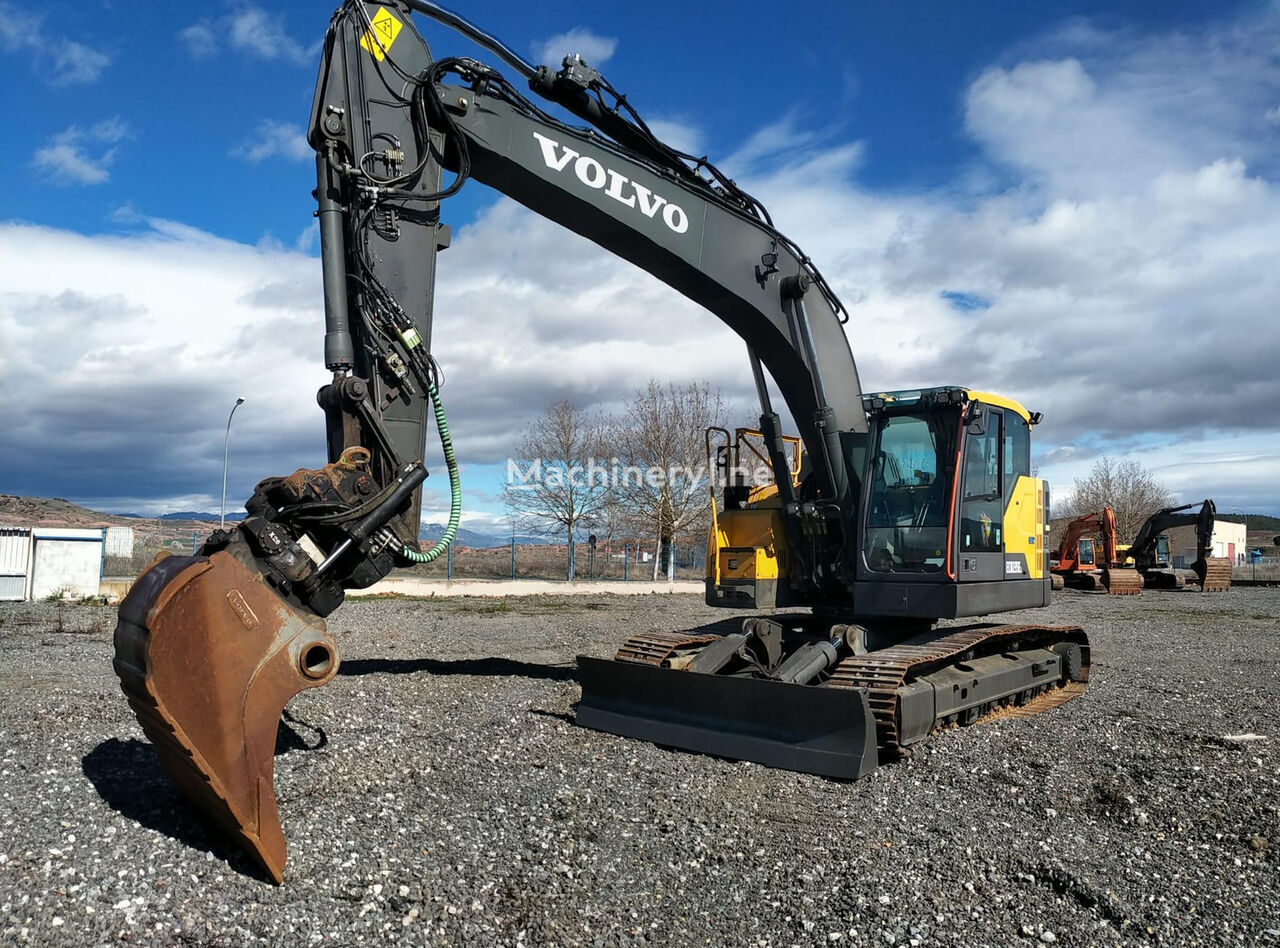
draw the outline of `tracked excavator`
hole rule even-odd
[[[1011,399],[959,384],[885,393],[864,392],[848,340],[859,335],[829,283],[796,243],[777,229],[764,206],[709,162],[662,144],[622,94],[580,57],[568,57],[560,68],[532,65],[485,31],[427,0],[347,0],[329,24],[308,129],[315,153],[325,319],[324,360],[333,377],[317,396],[327,422],[328,464],[259,482],[237,527],[213,534],[196,556],[168,556],[141,575],[120,607],[113,662],[127,697],[163,763],[193,804],[237,840],[279,883],[287,854],[273,787],[273,752],[281,711],[296,694],[334,680],[341,648],[324,623],[351,588],[369,587],[395,567],[434,560],[455,536],[462,489],[430,342],[437,253],[450,244],[440,207],[468,181],[481,182],[642,268],[710,311],[744,340],[761,407],[758,442],[775,475],[766,487],[725,486],[709,545],[706,602],[755,614],[705,628],[652,632],[636,628],[610,660],[580,657],[579,725],[670,746],[843,779],[862,777],[944,725],[973,723],[991,712],[1029,716],[1082,694],[1090,672],[1089,642],[1080,627],[937,622],[1047,605],[1050,594],[1045,532],[1048,488],[1030,473],[1030,430],[1040,417]],[[432,422],[442,445],[453,504],[444,537],[429,550],[418,545],[425,440]],[[413,10],[462,32],[520,76],[523,89],[496,68],[469,58],[434,58],[410,17]],[[794,420],[803,449],[798,465],[772,399],[769,376]]]
[[[1069,587],[1089,591],[1105,590],[1109,595],[1140,595],[1143,588],[1143,579],[1138,571],[1121,565],[1117,540],[1116,518],[1112,508],[1104,507],[1101,511],[1082,515],[1070,521],[1056,550],[1050,556],[1050,570],[1053,589]]]
[[[1232,564],[1229,557],[1212,557],[1213,547],[1212,538],[1216,515],[1216,505],[1212,499],[1206,499],[1197,507],[1194,503],[1161,509],[1143,523],[1127,553],[1148,589],[1183,589],[1188,583],[1199,585],[1203,592],[1229,591],[1232,578]],[[1184,526],[1194,526],[1197,540],[1197,558],[1189,569],[1174,567],[1165,530]]]

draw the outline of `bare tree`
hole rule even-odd
[[[606,451],[605,424],[600,418],[566,400],[549,407],[522,436],[508,464],[507,481],[503,491],[504,502],[523,529],[542,534],[563,533],[567,542],[566,577],[571,580],[575,578],[574,559],[575,532],[582,523],[598,515],[609,497],[610,486],[607,468],[600,462]]]
[[[1148,517],[1160,509],[1176,504],[1176,496],[1163,485],[1156,481],[1140,462],[1134,459],[1119,459],[1104,457],[1097,461],[1086,478],[1075,478],[1073,491],[1064,501],[1059,511],[1054,511],[1060,516],[1075,516],[1100,510],[1105,506],[1110,506],[1116,514],[1118,541],[1132,542],[1138,530]]]
[[[645,389],[637,391],[626,413],[614,421],[614,450],[623,467],[616,489],[618,500],[635,524],[639,533],[651,536],[654,546],[653,577],[656,581],[664,549],[669,551],[673,542],[697,542],[704,537],[709,521],[708,472],[705,454],[705,428],[722,424],[725,411],[722,397],[705,382],[692,382],[682,387],[651,380]],[[668,579],[674,579],[674,558],[668,553],[666,566]]]

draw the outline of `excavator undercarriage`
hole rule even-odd
[[[860,778],[943,726],[972,724],[997,711],[1026,716],[1060,705],[1084,692],[1091,668],[1088,640],[1081,628],[987,624],[936,630],[869,651],[863,645],[869,630],[860,626],[835,626],[815,635],[811,616],[745,620],[740,632],[706,631],[643,634],[626,640],[612,661],[579,657],[583,694],[578,711],[579,724],[661,744],[757,761],[776,767],[847,779]]]

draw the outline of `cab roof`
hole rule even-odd
[[[923,389],[903,390],[864,394],[864,406],[869,410],[881,409],[891,404],[900,404],[904,406],[921,402],[947,403],[977,402],[1014,412],[1029,424],[1038,424],[1039,414],[1034,415],[1020,403],[1002,395],[961,386],[940,386]]]

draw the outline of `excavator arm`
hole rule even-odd
[[[1196,530],[1198,559],[1205,559],[1212,551],[1212,535],[1216,517],[1216,506],[1212,499],[1205,499],[1199,507],[1193,503],[1180,506],[1164,508],[1152,515],[1141,525],[1129,552],[1138,566],[1149,567],[1156,564],[1157,541],[1166,530],[1181,526],[1195,526]]]
[[[317,157],[326,318],[326,361],[340,389],[347,374],[369,381],[376,422],[353,413],[336,390],[323,402],[331,413],[330,461],[355,444],[377,450],[385,439],[402,455],[380,468],[384,478],[400,461],[420,456],[429,414],[421,399],[406,398],[396,372],[412,362],[400,330],[412,324],[414,346],[428,350],[435,251],[447,245],[438,202],[474,178],[651,273],[720,318],[747,343],[765,415],[773,416],[760,365],[773,377],[803,437],[823,497],[849,513],[860,486],[851,476],[839,439],[867,432],[859,377],[842,324],[847,318],[836,296],[801,249],[773,226],[764,208],[705,160],[691,160],[658,141],[639,117],[627,118],[622,97],[590,66],[571,57],[559,71],[527,65],[501,43],[428,2],[345,3],[330,24],[308,132]],[[406,13],[409,7],[466,29],[469,35],[513,64],[540,98],[574,113],[591,127],[575,127],[557,120],[492,68],[471,60],[434,60]],[[447,189],[440,188],[441,165],[455,174]],[[378,423],[390,430],[387,438],[372,438]]]

